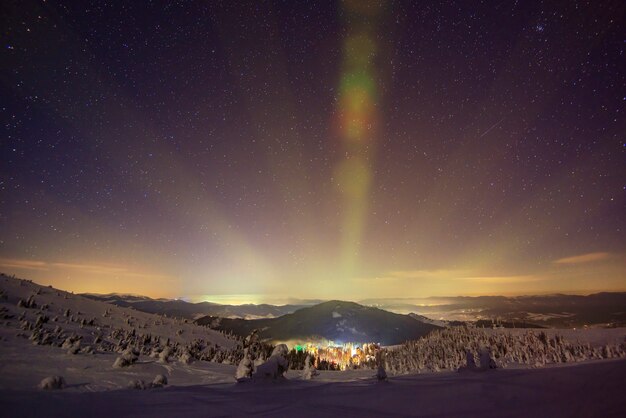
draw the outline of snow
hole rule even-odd
[[[287,370],[283,378],[258,383],[253,380],[239,385],[236,380],[238,359],[230,364],[198,360],[189,363],[191,343],[200,337],[226,348],[235,347],[238,342],[214,331],[175,319],[146,314],[10,278],[0,278],[0,415],[27,417],[62,416],[119,417],[303,416],[307,417],[422,416],[505,417],[549,416],[621,417],[626,407],[626,398],[622,395],[626,364],[626,359],[603,359],[533,368],[523,366],[478,373],[459,373],[455,371],[396,375],[388,367],[386,383],[379,385],[376,370],[349,370],[344,372]],[[543,330],[552,339],[558,334],[568,339],[600,346],[623,343],[626,330],[622,329]],[[146,333],[172,341],[172,353],[169,346],[138,352],[132,346],[106,351],[102,345],[116,343],[114,334],[124,340],[133,329],[138,335]],[[278,346],[265,364],[258,364],[257,371],[270,362],[272,376],[282,376],[286,366],[286,347]],[[246,371],[253,369],[255,360],[264,361],[253,335],[246,344],[256,354],[246,366]],[[133,359],[125,368],[112,367],[118,357]],[[473,350],[480,358],[480,365],[487,362],[491,353]],[[529,330],[489,330],[485,333],[525,333]],[[62,387],[58,390],[41,390],[45,387]],[[53,339],[58,345],[41,343]]]
[[[187,349],[195,342],[202,340],[213,349],[219,345],[218,351],[234,349],[238,342],[218,332],[184,321],[141,312],[89,299],[59,290],[0,275],[0,390],[13,389],[33,389],[44,377],[63,376],[69,388],[76,387],[91,391],[126,388],[130,380],[153,381],[155,375],[162,374],[178,384],[192,381],[199,384],[225,380],[223,375],[232,376],[230,369],[224,370],[223,365],[205,361],[197,366],[190,364],[191,356]],[[152,353],[140,352],[141,344],[123,347],[124,341],[140,341],[142,335],[150,337],[150,341],[160,340],[162,344],[155,344]],[[166,359],[174,348],[181,353],[173,362],[158,363],[158,359]]]
[[[117,328],[128,330],[134,329],[165,339],[169,338],[173,343],[186,343],[195,338],[204,338],[223,347],[232,347],[237,343],[219,332],[195,325],[189,321],[163,317],[101,302],[49,287],[44,287],[28,281],[16,279],[0,275],[0,287],[7,299],[0,300],[0,306],[6,309],[8,315],[13,314],[16,318],[25,313],[25,318],[33,323],[37,320],[37,316],[43,314],[49,317],[48,325],[61,325],[64,330],[76,333],[85,337],[90,336],[95,327],[86,326],[80,327],[80,323],[83,318],[87,322],[93,319],[102,329]],[[37,305],[35,309],[16,306],[20,300],[25,301],[33,301]],[[48,306],[44,311],[39,310],[43,306]],[[58,317],[57,322],[53,321],[54,317]],[[71,321],[73,316],[75,321]]]
[[[113,391],[91,392],[73,386],[62,391],[16,390],[0,390],[0,402],[4,416],[37,417],[46,416],[147,417],[278,416],[321,417],[326,416],[358,417],[369,416],[419,416],[512,417],[544,416],[557,417],[579,416],[590,417],[622,417],[626,402],[623,393],[623,378],[626,374],[626,360],[615,360],[589,364],[529,370],[497,370],[491,373],[446,373],[392,377],[382,386],[370,373],[350,373],[350,381],[334,381],[334,376],[345,376],[345,372],[321,372],[316,380],[303,381],[289,373],[286,380],[267,385],[225,383],[209,385],[178,386],[171,384],[164,388],[139,391],[126,389]],[[235,366],[228,366],[233,372]]]

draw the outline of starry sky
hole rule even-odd
[[[625,2],[619,1],[471,1],[450,2],[356,1],[331,2],[13,1],[0,4],[1,29],[0,271],[76,292],[120,292],[223,302],[282,302],[309,298],[358,300],[362,298],[567,293],[626,290],[626,133]]]

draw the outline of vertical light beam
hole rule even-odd
[[[338,191],[341,195],[342,213],[342,236],[341,249],[342,277],[350,277],[354,275],[368,206],[368,198],[372,177],[370,162],[376,133],[377,112],[376,107],[376,86],[375,61],[377,50],[375,39],[378,18],[382,7],[379,3],[367,1],[344,1],[342,5],[346,17],[347,33],[343,46],[342,74],[340,79],[337,123],[343,156],[335,168],[334,174]]]

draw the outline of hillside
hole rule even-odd
[[[237,341],[219,332],[195,325],[190,321],[173,319],[114,305],[0,274],[0,354],[2,370],[0,389],[8,389],[15,386],[34,388],[45,376],[59,375],[85,386],[86,390],[98,390],[123,387],[130,381],[139,378],[152,379],[158,372],[184,381],[190,364],[196,360],[205,360],[203,368],[215,369],[219,363],[232,363],[237,361],[241,351]],[[113,366],[122,358],[130,360],[119,367]]]
[[[218,332],[198,327],[190,321],[171,319],[125,307],[120,307],[50,287],[45,287],[29,281],[0,275],[0,308],[6,321],[5,327],[18,326],[24,321],[35,324],[39,316],[48,318],[44,324],[45,328],[54,328],[58,326],[68,333],[73,333],[86,339],[92,338],[96,333],[105,334],[109,330],[117,329],[127,331],[135,330],[165,339],[169,338],[171,342],[184,344],[195,338],[201,338],[224,347],[234,346],[235,341]],[[33,307],[20,306],[20,300],[25,301],[32,297]]]
[[[331,340],[337,343],[348,342],[376,342],[386,345],[398,344],[409,339],[419,338],[438,328],[437,326],[419,321],[406,315],[402,315],[389,312],[376,308],[363,306],[353,302],[337,301],[329,301],[310,307],[300,309],[293,313],[276,318],[252,320],[217,318],[211,316],[200,318],[196,322],[202,325],[208,325],[217,330],[230,331],[237,335],[244,336],[250,333],[253,329],[258,329],[261,337],[275,341],[301,340],[306,341],[317,339]]]

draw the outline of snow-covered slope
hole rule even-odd
[[[63,375],[69,384],[79,384],[90,390],[124,387],[130,378],[141,375],[151,379],[157,374],[164,373],[175,381],[191,368],[202,368],[193,382],[211,381],[213,374],[205,379],[201,377],[203,369],[218,370],[220,366],[206,362],[187,364],[199,359],[228,363],[238,361],[237,341],[220,333],[194,324],[189,321],[169,318],[112,305],[27,281],[1,275],[0,283],[0,390],[15,387],[34,388],[44,376]],[[113,368],[114,361],[129,349],[135,363],[129,367]]]
[[[305,416],[326,417],[427,416],[501,417],[551,416],[619,417],[626,408],[626,399],[622,395],[626,361],[622,359],[600,359],[571,364],[551,365],[539,369],[519,368],[489,370],[478,373],[459,373],[452,371],[395,376],[390,367],[388,381],[378,383],[373,370],[352,370],[344,372],[321,372],[311,380],[302,380],[300,371],[290,370],[283,381],[235,383],[236,362],[241,351],[238,342],[212,330],[182,321],[115,306],[21,280],[0,276],[0,417],[116,417]],[[592,335],[579,330],[568,333],[571,340],[590,339],[589,344],[621,344],[624,340],[624,329],[610,330],[595,329]],[[48,376],[63,376],[64,390],[51,391],[39,389],[38,384]],[[469,333],[468,338],[477,333],[501,341],[500,334],[514,336],[523,330],[488,329]],[[326,316],[335,321],[346,317],[346,311],[330,305]],[[140,390],[135,388],[149,386],[160,374],[168,381],[166,386]],[[427,341],[433,351],[441,347],[433,337],[449,331],[435,331]],[[117,359],[136,358],[128,367],[113,367]],[[169,359],[162,359],[165,351],[170,351]]]
[[[135,330],[144,334],[149,334],[183,344],[187,343],[195,338],[201,338],[224,347],[231,347],[235,344],[234,340],[226,337],[221,333],[194,325],[191,321],[172,319],[94,300],[50,287],[45,287],[26,280],[17,279],[2,275],[0,279],[0,290],[2,294],[0,298],[0,310],[4,311],[5,316],[13,316],[5,326],[13,324],[23,315],[25,320],[35,323],[38,316],[46,316],[49,318],[45,328],[54,328],[57,324],[67,332],[73,332],[86,338],[97,333],[98,329],[103,330],[110,329]],[[18,307],[19,300],[27,301],[31,296],[36,304],[34,308]],[[95,325],[80,325],[83,320],[87,322],[93,320]]]
[[[0,403],[3,417],[165,417],[172,418],[257,416],[262,417],[460,417],[468,418],[475,417],[566,417],[605,418],[622,417],[626,406],[626,399],[623,395],[623,384],[626,373],[626,360],[619,360],[531,370],[500,370],[482,373],[444,373],[393,377],[384,382],[378,382],[371,371],[323,372],[314,380],[303,381],[293,372],[288,373],[288,380],[271,384],[234,383],[188,386],[171,385],[165,388],[142,391],[132,390],[93,392],[80,391],[77,387],[60,391],[0,390]]]

